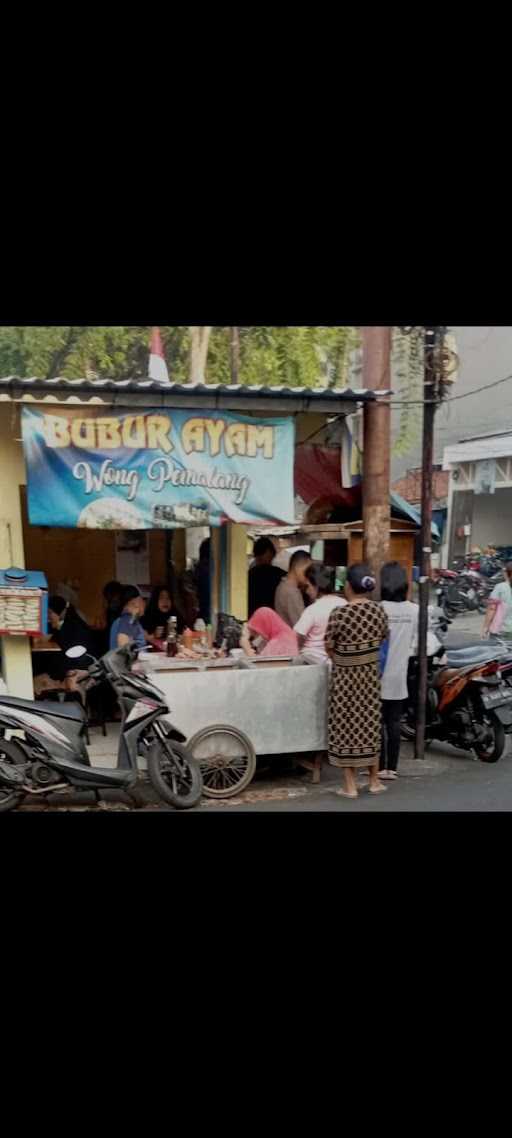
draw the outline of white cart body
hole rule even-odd
[[[257,754],[264,755],[326,751],[327,745],[328,665],[320,665],[241,668],[209,669],[193,671],[166,670],[162,667],[151,668],[151,662],[144,660],[143,665],[150,675],[152,682],[166,695],[172,723],[189,739],[203,728],[223,723],[239,729],[248,736]]]

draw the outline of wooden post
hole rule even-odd
[[[363,556],[378,579],[382,564],[389,559],[390,529],[390,407],[387,401],[364,404],[363,487],[363,523],[364,531]],[[372,326],[363,329],[363,387],[374,391],[390,389],[391,327]],[[377,588],[376,597],[380,594]]]
[[[4,569],[14,565],[22,568],[26,567],[25,557],[20,487],[26,479],[22,447],[14,441],[19,434],[19,409],[13,404],[4,403],[0,409],[0,482],[2,489],[0,505],[0,567]],[[0,638],[0,673],[6,684],[9,695],[33,700],[33,688],[30,640],[28,636],[17,636],[5,635]],[[39,563],[29,563],[27,568],[34,569],[43,568]]]
[[[227,561],[228,589],[228,612],[239,620],[246,622],[248,616],[248,570],[247,547],[247,533],[244,526],[228,522],[227,528]]]

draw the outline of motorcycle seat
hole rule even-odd
[[[82,706],[76,702],[63,703],[44,700],[32,701],[17,697],[5,696],[0,696],[0,706],[19,708],[29,711],[34,714],[47,715],[54,717],[59,717],[81,721],[85,718]]]
[[[434,688],[440,688],[452,679],[458,674],[459,669],[457,668],[444,667],[443,669],[434,676],[433,685]]]
[[[447,661],[449,666],[455,668],[459,668],[474,664],[476,665],[490,661],[496,658],[502,654],[494,648],[487,646],[480,647],[476,646],[469,647],[447,651]]]

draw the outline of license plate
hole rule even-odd
[[[482,701],[486,710],[507,704],[512,705],[512,690],[504,684],[496,688],[492,689],[485,689],[482,693]]]
[[[467,593],[468,597],[472,600],[475,598],[476,594],[475,590],[472,588],[470,588]]]

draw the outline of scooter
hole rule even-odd
[[[177,809],[194,808],[201,796],[203,783],[200,768],[188,755],[184,736],[162,718],[170,713],[164,696],[143,674],[131,671],[138,651],[133,642],[107,654],[77,675],[77,682],[90,687],[107,679],[116,692],[121,710],[121,724],[117,767],[112,769],[92,767],[86,745],[87,722],[83,707],[79,703],[58,704],[47,701],[30,701],[6,695],[0,696],[0,813],[17,808],[26,795],[45,795],[77,789],[94,791],[98,800],[101,790],[113,789],[127,793],[136,805],[140,804],[136,789],[141,777],[138,767],[146,761],[149,780],[159,797]],[[71,660],[84,660],[85,648],[77,646],[65,654]],[[5,738],[7,732],[17,732],[16,737]]]
[[[487,588],[476,571],[468,569],[457,574],[449,570],[441,571],[437,579],[436,593],[438,598],[438,604],[442,609],[445,617],[450,619],[459,613],[475,611],[485,613],[488,594]]]
[[[500,668],[501,661],[506,662],[509,655],[502,646],[485,644],[447,652],[439,638],[438,647],[429,655],[426,721],[426,741],[440,740],[466,751],[473,750],[479,760],[490,763],[498,761],[505,747],[505,734],[512,732],[512,689],[503,679]],[[407,706],[402,722],[402,736],[409,739],[415,736],[419,669],[418,657],[411,657],[409,665]]]

